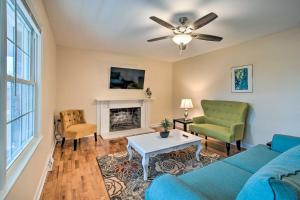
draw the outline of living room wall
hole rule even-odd
[[[56,66],[56,44],[42,0],[29,0],[27,1],[35,15],[42,29],[42,55],[41,78],[40,88],[41,92],[40,96],[41,100],[40,128],[42,139],[37,148],[24,169],[5,199],[8,200],[14,200],[19,199],[28,200],[37,199],[43,186],[43,178],[46,178],[46,169],[49,156],[51,156],[54,147],[53,124],[53,117],[55,108],[56,94],[56,72],[55,74]]]
[[[171,63],[154,60],[145,58],[93,51],[76,49],[58,46],[57,51],[57,101],[56,112],[58,113],[63,110],[68,109],[84,109],[87,121],[91,123],[96,123],[96,98],[110,98],[114,99],[119,98],[136,98],[145,97],[144,90],[131,90],[109,89],[110,69],[111,66],[122,67],[141,68],[146,70],[145,75],[145,81],[144,88],[150,87],[153,93],[153,97],[154,99],[151,104],[151,123],[156,124],[160,122],[160,120],[166,117],[172,117],[172,67]]]
[[[248,124],[244,143],[252,145],[266,142],[271,140],[273,134],[280,133],[300,136],[300,128],[299,124],[300,114],[300,106],[299,102],[300,96],[300,60],[299,56],[300,48],[300,28],[296,28],[275,34],[234,46],[184,60],[175,63],[173,70],[173,105],[174,115],[178,117],[183,115],[183,111],[179,108],[180,98],[192,98],[195,107],[191,112],[191,116],[202,115],[202,110],[200,104],[201,99],[207,99],[228,100],[248,102],[251,107],[248,119]],[[231,67],[253,63],[253,93],[231,93]]]

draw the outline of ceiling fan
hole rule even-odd
[[[159,37],[147,40],[148,42],[152,42],[170,38],[172,38],[173,42],[177,44],[179,47],[180,51],[182,51],[186,49],[187,45],[193,38],[201,40],[212,41],[220,42],[223,38],[218,36],[204,34],[194,33],[193,32],[198,29],[206,25],[218,17],[215,13],[212,12],[197,20],[190,24],[187,24],[188,19],[187,17],[183,17],[179,18],[179,21],[180,25],[178,26],[174,26],[167,22],[157,17],[153,16],[150,17],[150,19],[163,26],[173,31],[173,35]]]

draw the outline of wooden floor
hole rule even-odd
[[[68,200],[85,199],[97,200],[98,199],[104,200],[109,199],[100,171],[97,164],[96,157],[126,150],[127,140],[125,139],[121,139],[108,141],[104,141],[99,136],[97,143],[94,141],[94,137],[90,137],[88,138],[83,138],[78,145],[77,151],[73,151],[73,145],[72,141],[66,141],[64,148],[61,149],[60,143],[57,144],[53,155],[54,159],[53,171],[48,172],[47,179],[45,183],[41,197],[44,200],[59,200],[66,199]],[[225,157],[226,155],[225,144],[211,139],[209,139],[202,145],[210,151],[217,153]],[[238,153],[238,151],[235,146],[231,146],[231,155]]]

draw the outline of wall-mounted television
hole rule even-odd
[[[127,68],[111,67],[110,74],[110,88],[113,89],[142,89],[144,88],[144,84],[145,70],[135,69]]]

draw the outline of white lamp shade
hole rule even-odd
[[[193,108],[193,106],[192,99],[182,99],[181,102],[180,108],[188,109]]]
[[[172,40],[174,40],[172,41],[178,45],[182,44],[185,45],[189,43],[192,39],[193,38],[189,35],[185,34],[177,34],[179,35],[175,35]]]

